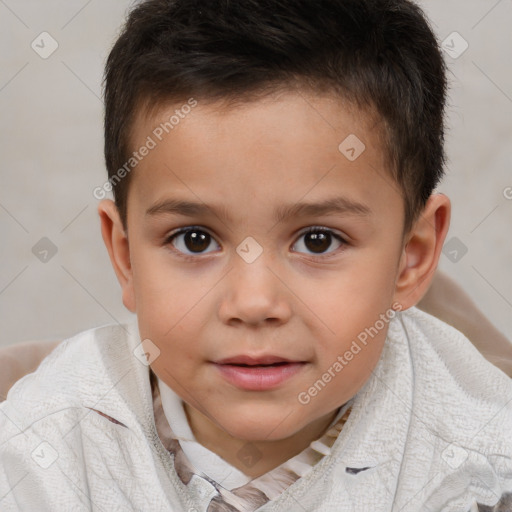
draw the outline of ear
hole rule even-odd
[[[122,289],[122,293],[123,303],[128,310],[135,313],[135,297],[133,285],[133,278],[130,257],[128,238],[124,228],[117,208],[112,200],[106,199],[99,202],[98,211],[101,222],[101,228],[102,236],[115,272]]]
[[[403,311],[417,304],[427,291],[433,278],[450,224],[451,206],[449,198],[442,194],[432,194],[428,200],[421,215],[409,232],[405,240],[406,242],[402,251],[396,284],[394,300],[402,305]]]

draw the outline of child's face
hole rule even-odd
[[[236,438],[256,441],[284,439],[317,422],[329,422],[336,408],[351,398],[368,379],[381,354],[389,320],[383,321],[397,297],[395,289],[402,253],[403,202],[398,187],[385,170],[384,156],[376,134],[361,114],[351,113],[333,98],[291,94],[221,111],[200,103],[159,142],[153,131],[182,105],[161,110],[156,118],[136,121],[133,142],[138,149],[151,136],[158,145],[134,169],[128,197],[128,229],[131,275],[124,291],[125,304],[137,313],[142,339],[150,339],[161,352],[151,365],[156,374],[188,403],[187,410],[196,422],[211,422]],[[300,203],[318,204],[337,199],[343,211],[298,210]],[[367,148],[353,161],[361,149],[350,140],[338,148],[353,133]],[[244,367],[242,363],[268,363],[289,360],[280,366]],[[179,212],[171,207],[179,201],[197,204]],[[367,328],[374,328],[365,345],[357,338]],[[308,235],[303,232],[312,226],[330,231],[323,236],[317,230]],[[191,229],[169,241],[170,235],[181,227]],[[290,210],[293,214],[281,218],[276,215]],[[228,359],[240,365],[222,364]]]

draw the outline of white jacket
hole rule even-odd
[[[341,512],[465,512],[491,509],[502,497],[502,510],[512,510],[512,499],[503,506],[512,491],[512,379],[484,359],[459,331],[413,307],[392,319],[383,353],[375,371],[355,397],[352,411],[331,452],[309,472],[276,498],[259,508],[258,512],[296,511]],[[194,475],[186,487],[173,469],[173,460],[160,441],[155,427],[148,367],[133,354],[140,342],[136,320],[132,324],[105,326],[85,331],[63,342],[42,362],[37,371],[17,381],[0,407],[0,511],[76,512],[87,511],[166,511],[205,512],[216,491],[209,481]],[[357,472],[345,468],[369,468]],[[115,423],[96,411],[116,419]]]

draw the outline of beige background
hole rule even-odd
[[[28,339],[58,339],[101,324],[126,320],[130,315],[122,305],[120,291],[101,239],[93,189],[106,181],[103,160],[101,84],[103,64],[130,2],[109,0],[0,0],[0,117],[1,135],[0,242],[0,303],[1,327],[0,346]],[[451,242],[442,258],[440,267],[450,273],[469,293],[483,311],[508,338],[512,340],[512,210],[512,184],[512,30],[512,2],[508,0],[431,0],[421,3],[430,16],[439,38],[459,51],[460,41],[449,34],[457,31],[470,46],[456,59],[447,54],[451,85],[447,136],[448,174],[439,190],[452,198],[453,218],[448,238]],[[58,42],[58,49],[45,60],[30,47],[45,30]],[[44,263],[32,253],[47,249],[41,238],[47,237],[58,251]],[[449,252],[458,249],[459,260],[454,262]],[[468,252],[460,259],[462,243]]]

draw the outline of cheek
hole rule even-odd
[[[345,339],[356,336],[362,330],[374,324],[381,314],[385,314],[391,306],[394,293],[394,273],[391,269],[392,263],[383,265],[381,260],[380,264],[370,265],[355,265],[339,272],[332,272],[332,279],[326,279],[322,282],[321,293],[311,293],[310,285],[308,292],[305,288],[298,292],[309,299],[305,302],[316,320],[320,319],[325,329],[325,333],[340,339]]]
[[[158,348],[159,354],[151,363],[152,369],[178,393],[183,393],[183,389],[189,389],[193,387],[194,376],[197,369],[197,360],[198,356],[197,337],[190,331],[185,332],[179,323],[169,330],[169,324],[165,322],[159,322],[158,316],[149,314],[139,316],[139,325],[141,336],[145,339],[150,339]]]
[[[205,292],[202,288],[191,287],[185,278],[156,257],[152,257],[139,253],[133,260],[134,276],[134,283],[137,305],[137,316],[141,337],[151,340],[160,350],[164,360],[179,358],[181,363],[186,365],[188,360],[192,360],[191,354],[196,350],[197,334],[202,326],[200,320],[205,313],[203,308],[205,304],[200,301]]]
[[[321,365],[316,381],[329,379],[324,397],[319,401],[319,405],[327,412],[335,408],[356,394],[364,385],[370,377],[380,358],[385,343],[387,332],[387,324],[379,330],[373,322],[370,327],[361,331],[356,335],[346,338],[343,343],[338,343],[338,348],[333,350],[325,358],[325,363]]]
[[[182,276],[167,263],[164,250],[154,248],[146,249],[140,244],[132,254],[132,263],[134,287],[137,303],[137,316],[147,320],[151,320],[156,325],[165,324],[167,331],[177,322],[177,318],[184,315],[189,301],[187,297],[191,295],[190,288],[184,281]]]
[[[394,275],[391,270],[395,262],[394,258],[382,254],[373,261],[367,257],[355,260],[343,270],[332,274],[332,279],[323,281],[321,294],[309,294],[310,300],[306,303],[314,314],[308,313],[311,322],[310,329],[316,333],[315,337],[319,362],[317,378],[321,378],[322,373],[330,369],[337,375],[333,382],[333,393],[336,388],[341,392],[349,390],[356,392],[367,379],[378,362],[383,348],[390,319],[394,288]],[[344,367],[341,371],[334,371],[341,366],[332,367],[337,362]],[[338,356],[343,359],[340,363]]]

